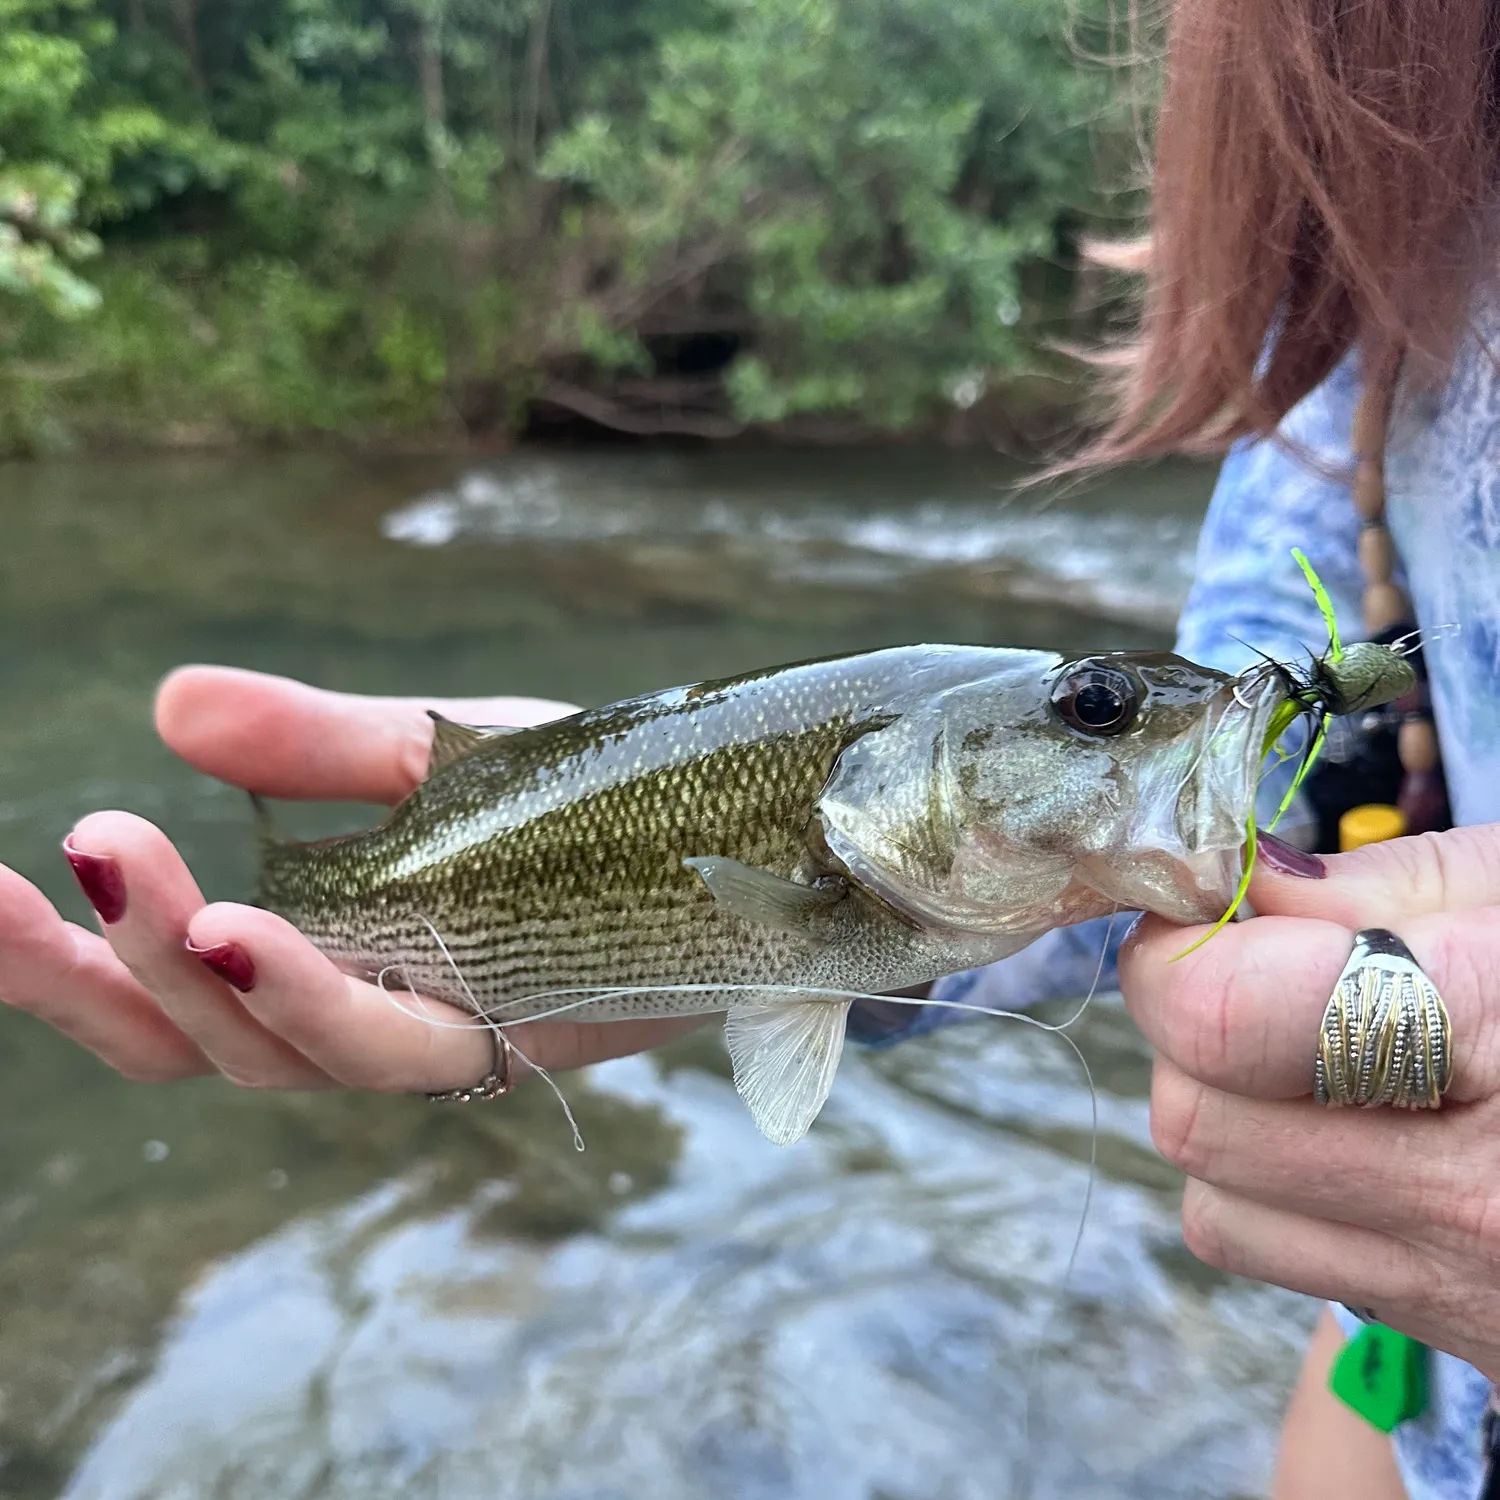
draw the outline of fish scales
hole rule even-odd
[[[493,732],[437,722],[430,775],[377,829],[308,845],[263,839],[261,898],[348,970],[476,1008],[503,1025],[560,1012],[584,1021],[721,1010],[737,1088],[766,1137],[784,1145],[803,1135],[827,1097],[842,1046],[848,1003],[828,992],[887,993],[1007,956],[1052,928],[1112,912],[1152,911],[1180,923],[1215,920],[1234,896],[1270,722],[1286,706],[1304,712],[1308,692],[1272,663],[1234,678],[1165,653],[1102,653],[1069,661],[1051,652],[920,645],[797,665],[645,696],[523,731]],[[1377,695],[1400,686],[1385,658],[1359,663]]]
[[[867,899],[844,923],[854,941],[836,959],[808,938],[741,922],[708,896],[698,875],[681,863],[686,854],[723,855],[789,880],[829,874],[808,843],[817,799],[842,749],[893,711],[879,697],[909,684],[915,662],[899,651],[862,671],[828,662],[640,699],[521,734],[496,736],[404,802],[381,829],[300,849],[291,860],[268,852],[261,900],[286,915],[336,960],[371,976],[385,969],[422,992],[450,1000],[472,999],[488,1012],[516,1018],[569,1003],[545,993],[584,986],[805,982],[855,987],[884,975],[875,969],[911,946],[912,928]],[[722,996],[617,996],[578,1007],[578,1019],[724,1009]]]
[[[828,732],[719,752],[688,765],[669,765],[602,789],[493,838],[472,859],[444,860],[390,889],[393,900],[419,913],[441,934],[473,995],[488,1007],[515,1006],[529,993],[562,987],[726,980],[752,962],[779,979],[796,944],[792,938],[744,927],[705,899],[699,879],[681,864],[684,847],[726,854],[790,877],[807,861],[805,830],[815,797],[846,731],[838,725]],[[452,992],[456,979],[421,923],[400,934],[406,969],[425,991]],[[644,997],[620,997],[611,1008],[633,1014],[648,1005]],[[703,1009],[706,1001],[681,997],[682,1008]]]

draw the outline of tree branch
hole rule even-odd
[[[667,401],[661,402],[659,415],[652,416],[643,411],[631,410],[609,398],[559,380],[552,380],[544,387],[538,399],[572,412],[606,428],[641,436],[662,436],[675,435],[722,439],[738,436],[745,431],[745,424],[735,419],[705,414],[694,414],[682,409],[669,410]]]

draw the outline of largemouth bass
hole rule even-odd
[[[373,980],[394,971],[413,991],[477,1009],[502,1025],[558,1012],[586,1021],[723,1011],[737,1086],[764,1135],[783,1145],[803,1136],[832,1088],[850,1002],[831,992],[891,992],[1007,956],[1052,928],[1116,911],[1151,911],[1183,923],[1217,919],[1235,891],[1269,723],[1292,689],[1287,674],[1266,666],[1234,678],[1168,654],[1103,654],[1072,660],[1044,651],[923,645],[810,663],[650,694],[519,732],[456,725],[437,717],[428,778],[374,830],[310,844],[263,837],[260,904],[283,915],[345,969]]]

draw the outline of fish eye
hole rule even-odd
[[[1117,668],[1091,664],[1070,671],[1058,681],[1052,692],[1050,701],[1057,714],[1071,727],[1090,736],[1103,737],[1118,735],[1128,729],[1139,711],[1142,695],[1140,687],[1131,674]]]

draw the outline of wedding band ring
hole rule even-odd
[[[485,1077],[474,1085],[442,1092],[428,1093],[423,1097],[434,1103],[449,1103],[487,1102],[505,1096],[513,1086],[513,1070],[514,1049],[502,1029],[493,1025],[490,1029],[494,1051],[492,1067]]]
[[[1452,1081],[1451,1021],[1438,991],[1399,937],[1384,928],[1362,929],[1323,1015],[1313,1097],[1322,1105],[1437,1109]]]

